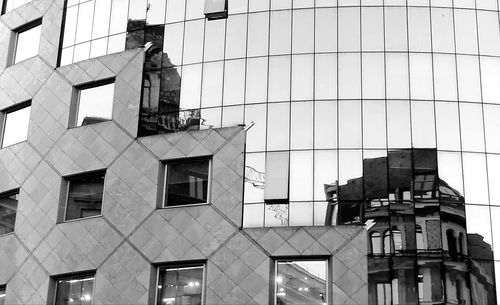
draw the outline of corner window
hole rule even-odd
[[[95,272],[93,273],[88,273],[79,275],[75,275],[62,278],[56,279],[55,305],[65,305],[72,304],[85,305],[89,305],[93,304],[93,297],[95,278]]]
[[[6,287],[7,286],[4,285],[0,286],[0,305],[4,305],[5,303],[6,291]]]
[[[158,270],[157,295],[156,304],[161,305],[202,305],[203,293],[204,265],[192,265],[194,266],[182,267],[160,267]]]
[[[19,104],[2,111],[1,119],[3,120],[2,139],[2,148],[25,141],[26,141],[28,133],[29,122],[31,107],[31,102]]]
[[[110,120],[112,119],[113,102],[114,94],[114,82],[107,81],[103,83],[77,88],[78,92],[72,113],[74,113],[70,127],[75,127],[88,125]]]
[[[275,282],[274,305],[286,304],[290,305],[297,304],[320,304],[318,305],[328,304],[328,296],[327,281],[328,267],[327,260],[277,260],[275,268]]]
[[[12,64],[15,64],[30,58],[38,55],[40,38],[41,34],[41,20],[37,20],[37,21],[23,27],[15,31],[15,35],[16,34],[14,47]]]
[[[101,215],[102,202],[104,186],[105,174],[104,170],[98,172],[90,173],[67,178],[66,177],[67,189],[66,210],[64,219],[65,221],[96,216]]]
[[[4,0],[3,3],[3,9],[2,14],[4,14],[17,8],[29,2],[31,2],[31,0]]]
[[[185,205],[202,204],[209,203],[210,177],[210,171],[211,163],[210,159],[186,159],[177,161],[169,162],[165,163],[165,183],[163,207],[180,206]]]
[[[11,191],[6,193],[0,194],[0,235],[6,234],[14,232],[14,230],[17,208],[18,202],[19,190],[14,190],[16,191]]]
[[[205,16],[208,20],[212,20],[224,18],[227,18],[228,11],[227,6],[227,0],[205,0],[205,8],[204,10]]]

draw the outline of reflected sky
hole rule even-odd
[[[6,147],[11,145],[25,141],[27,138],[29,126],[29,122],[30,116],[31,106],[26,107],[6,114],[4,126],[2,143],[2,147]]]
[[[81,126],[85,124],[85,120],[89,121],[92,120],[111,120],[112,116],[114,92],[114,83],[86,89],[81,89],[79,93],[79,98],[77,122],[77,126]]]
[[[38,55],[39,46],[42,24],[39,25],[24,31],[18,33],[14,60],[14,64],[20,62],[24,60]]]

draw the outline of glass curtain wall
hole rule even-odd
[[[500,37],[498,2],[493,0],[373,0],[314,0],[230,1],[228,19],[208,21],[203,16],[203,0],[149,1],[129,1],[140,7],[128,16],[124,48],[146,45],[139,136],[178,131],[247,124],[244,213],[244,227],[359,224],[370,226],[370,303],[380,304],[448,302],[458,304],[496,304],[493,266],[500,267],[500,227],[491,220],[500,215],[500,115]]]

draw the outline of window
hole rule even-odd
[[[88,125],[110,120],[112,119],[113,102],[114,94],[114,82],[106,81],[98,85],[87,86],[78,88],[77,102],[72,113],[76,114],[72,117],[73,122],[70,122],[70,126],[75,127]]]
[[[219,19],[223,18],[227,18],[227,0],[205,0],[205,17],[209,20]]]
[[[19,104],[2,111],[3,126],[2,133],[2,148],[25,141],[27,139],[29,123],[31,107],[31,102]]]
[[[55,305],[66,305],[70,304],[87,305],[91,305],[93,302],[93,295],[95,279],[95,272],[83,274],[70,276],[62,278],[56,279]]]
[[[370,236],[371,246],[372,254],[376,254],[374,255],[380,254],[382,253],[381,244],[381,237],[380,233],[376,232],[372,232]]]
[[[165,168],[165,174],[164,207],[171,206],[177,206],[209,203],[210,179],[210,175],[211,161],[208,159],[189,159],[185,160],[175,161],[166,163]]]
[[[161,267],[158,269],[157,294],[156,304],[161,305],[202,305],[204,287],[203,289],[204,269],[204,265],[192,265],[194,266],[178,267]]]
[[[15,41],[15,46],[13,49],[13,57],[12,64],[15,64],[38,55],[40,38],[41,34],[41,19],[22,27],[14,32],[16,33]]]
[[[7,192],[0,195],[0,235],[6,234],[14,232],[14,228],[16,216],[18,200],[19,190]]]
[[[276,203],[288,203],[289,195],[288,197],[289,189],[289,152],[268,152],[266,155],[266,177],[264,192],[264,196],[265,202],[269,204]]]
[[[4,0],[3,3],[3,9],[2,14],[4,14],[17,8],[31,1],[32,0]]]
[[[2,286],[0,286],[0,305],[4,305],[5,303],[6,290],[6,286],[4,285]]]
[[[67,178],[65,182],[67,183],[67,201],[65,215],[64,219],[65,221],[102,215],[101,214],[102,202],[104,186],[105,174],[104,170],[99,172],[89,173]]]
[[[276,260],[275,285],[275,291],[274,304],[277,305],[285,304],[289,305],[298,304],[328,304],[327,283],[327,260]]]

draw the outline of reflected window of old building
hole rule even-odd
[[[0,235],[14,232],[14,228],[15,224],[17,209],[19,194],[19,190],[10,191],[2,194],[0,194]]]
[[[13,106],[2,111],[0,115],[0,119],[2,124],[1,143],[2,148],[25,141],[26,141],[28,133],[29,124],[31,108],[31,102],[25,102]]]
[[[193,266],[177,267],[162,267],[158,268],[158,275],[156,304],[161,305],[200,305],[203,303],[204,281],[204,265],[191,265]]]
[[[327,260],[307,260],[277,260],[275,265],[274,290],[274,305],[315,304],[321,305],[328,304],[329,298],[327,293],[328,269]]]
[[[450,229],[446,231],[447,242],[448,250],[449,255],[453,258],[456,258],[457,256],[457,239],[454,231]]]
[[[4,305],[5,304],[6,290],[6,285],[1,285],[0,288],[0,305]]]
[[[389,254],[391,253],[391,235],[390,230],[388,230],[384,232],[383,247],[384,245],[384,254],[388,255]]]
[[[228,0],[205,0],[204,14],[208,20],[212,20],[216,19],[227,18],[228,10]]]
[[[4,0],[3,3],[2,15],[17,8],[29,2],[31,2],[31,0]]]
[[[416,225],[416,239],[417,249],[424,249],[424,238],[422,228],[420,225]]]
[[[380,254],[382,253],[381,242],[381,237],[379,232],[372,232],[370,236],[372,254],[377,255],[375,254]]]
[[[102,215],[101,214],[104,186],[105,176],[105,171],[94,172],[82,174],[65,178],[64,184],[66,184],[67,190],[66,207],[64,220],[66,221]]]
[[[377,305],[391,305],[392,303],[391,284],[389,283],[377,283]]]
[[[73,108],[74,115],[72,117],[73,122],[70,123],[70,127],[75,127],[88,125],[110,120],[112,119],[113,103],[115,85],[113,80],[109,81],[106,81],[95,84],[87,85],[77,88],[78,93],[76,98],[77,100]]]
[[[395,251],[399,251],[403,250],[403,244],[401,231],[397,230],[398,229],[394,229],[392,230],[392,234],[394,249]]]
[[[170,161],[165,164],[163,207],[167,207],[210,203],[211,160],[208,158],[201,159],[187,159],[175,161]]]
[[[56,286],[54,305],[67,305],[72,304],[87,305],[93,305],[95,276],[95,272],[89,273],[70,276],[66,277],[56,278],[55,281]]]
[[[35,21],[21,27],[15,30],[15,34],[16,34],[14,46],[11,51],[12,57],[11,63],[15,64],[38,55],[42,24],[42,20],[40,19]]]

